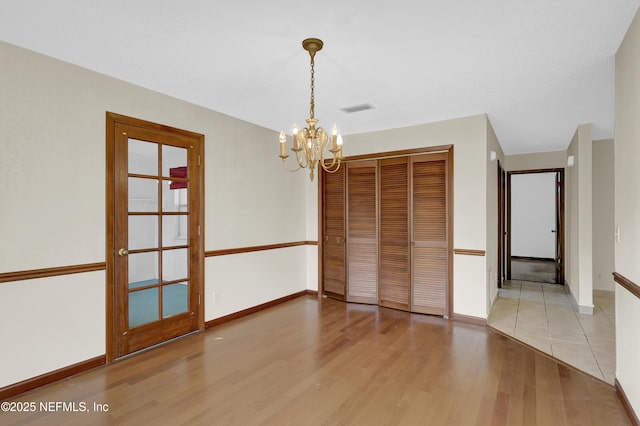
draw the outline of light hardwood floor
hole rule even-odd
[[[47,402],[54,401],[85,402],[91,412],[94,403],[109,404],[108,413],[0,413],[0,424],[97,424],[308,425],[624,425],[630,423],[613,387],[555,361],[489,328],[372,306],[357,305],[306,296],[179,340],[112,364],[18,396],[12,401]]]

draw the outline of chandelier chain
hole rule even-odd
[[[314,63],[314,59],[312,55],[311,57],[310,68],[311,79],[311,83],[310,87],[311,89],[310,104],[310,118],[315,118],[314,115],[315,98],[314,94],[315,80]]]

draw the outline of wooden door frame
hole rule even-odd
[[[511,176],[519,174],[554,173],[560,177],[559,183],[560,197],[560,206],[556,200],[556,210],[555,214],[560,220],[560,229],[556,229],[556,243],[560,248],[560,264],[558,280],[558,284],[564,285],[565,269],[565,260],[566,256],[565,249],[565,231],[566,227],[565,220],[565,180],[564,176],[565,172],[565,168],[549,168],[547,169],[539,169],[507,171],[507,239],[506,243],[507,247],[507,256],[506,260],[507,266],[507,280],[511,280],[511,209]],[[554,199],[558,198],[555,194],[555,186],[554,189]]]
[[[497,268],[498,272],[497,284],[498,288],[502,288],[502,285],[504,277],[505,266],[504,262],[505,256],[505,217],[506,213],[505,208],[505,179],[505,172],[499,159],[497,161],[498,183],[498,264]]]
[[[106,111],[106,236],[105,240],[106,250],[106,362],[111,364],[116,358],[116,335],[115,296],[115,262],[116,250],[114,237],[115,233],[115,172],[116,168],[115,149],[116,134],[115,129],[117,124],[122,124],[172,133],[193,138],[198,145],[198,150],[200,154],[198,172],[199,187],[198,194],[192,194],[199,198],[199,209],[196,213],[199,226],[199,231],[197,247],[198,251],[197,257],[198,273],[195,282],[200,299],[197,322],[199,331],[205,330],[204,317],[205,306],[203,294],[204,294],[204,196],[204,135],[151,122]]]
[[[453,306],[453,285],[454,281],[453,256],[454,216],[454,146],[450,144],[436,146],[402,150],[350,156],[344,158],[343,163],[352,161],[373,160],[399,156],[407,156],[432,153],[437,152],[446,152],[448,155],[448,173],[447,178],[449,195],[448,204],[448,234],[447,267],[448,271],[447,284],[448,288],[447,307],[448,313],[445,318],[453,318],[454,307]],[[324,192],[323,179],[319,177],[318,184],[318,298],[322,298],[324,290],[323,285],[323,245],[324,237],[323,233],[324,229],[323,217],[324,201],[323,196]],[[318,175],[321,176],[325,173],[319,170]]]

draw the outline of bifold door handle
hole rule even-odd
[[[129,251],[124,248],[120,248],[122,249],[119,249],[118,254],[120,256],[127,256],[129,253]]]

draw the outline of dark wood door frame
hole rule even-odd
[[[116,141],[117,135],[116,128],[123,125],[155,132],[165,132],[181,137],[189,138],[197,152],[198,166],[195,174],[197,182],[197,189],[190,196],[199,198],[198,208],[191,213],[197,221],[198,233],[189,237],[197,242],[190,246],[194,248],[189,255],[190,260],[195,266],[195,276],[189,277],[197,288],[198,298],[197,302],[198,306],[196,321],[198,330],[204,330],[204,301],[201,296],[204,292],[204,135],[199,134],[121,115],[107,112],[106,117],[106,233],[106,363],[113,362],[118,356],[117,316],[116,289],[116,250],[116,179],[121,179],[116,176]]]
[[[498,272],[497,283],[498,288],[502,288],[502,284],[505,277],[505,241],[506,231],[505,214],[506,216],[505,207],[505,193],[506,185],[505,172],[501,164],[500,160],[497,161],[498,181],[498,261],[498,266],[497,268]]]
[[[551,168],[547,169],[538,169],[511,171],[507,172],[507,195],[506,199],[507,203],[506,210],[507,214],[506,221],[506,260],[507,280],[511,280],[511,197],[511,176],[517,174],[552,173],[556,173],[556,192],[556,210],[556,215],[558,228],[556,230],[556,247],[558,247],[558,254],[557,283],[564,285],[565,269],[565,204],[565,189],[564,168]]]

